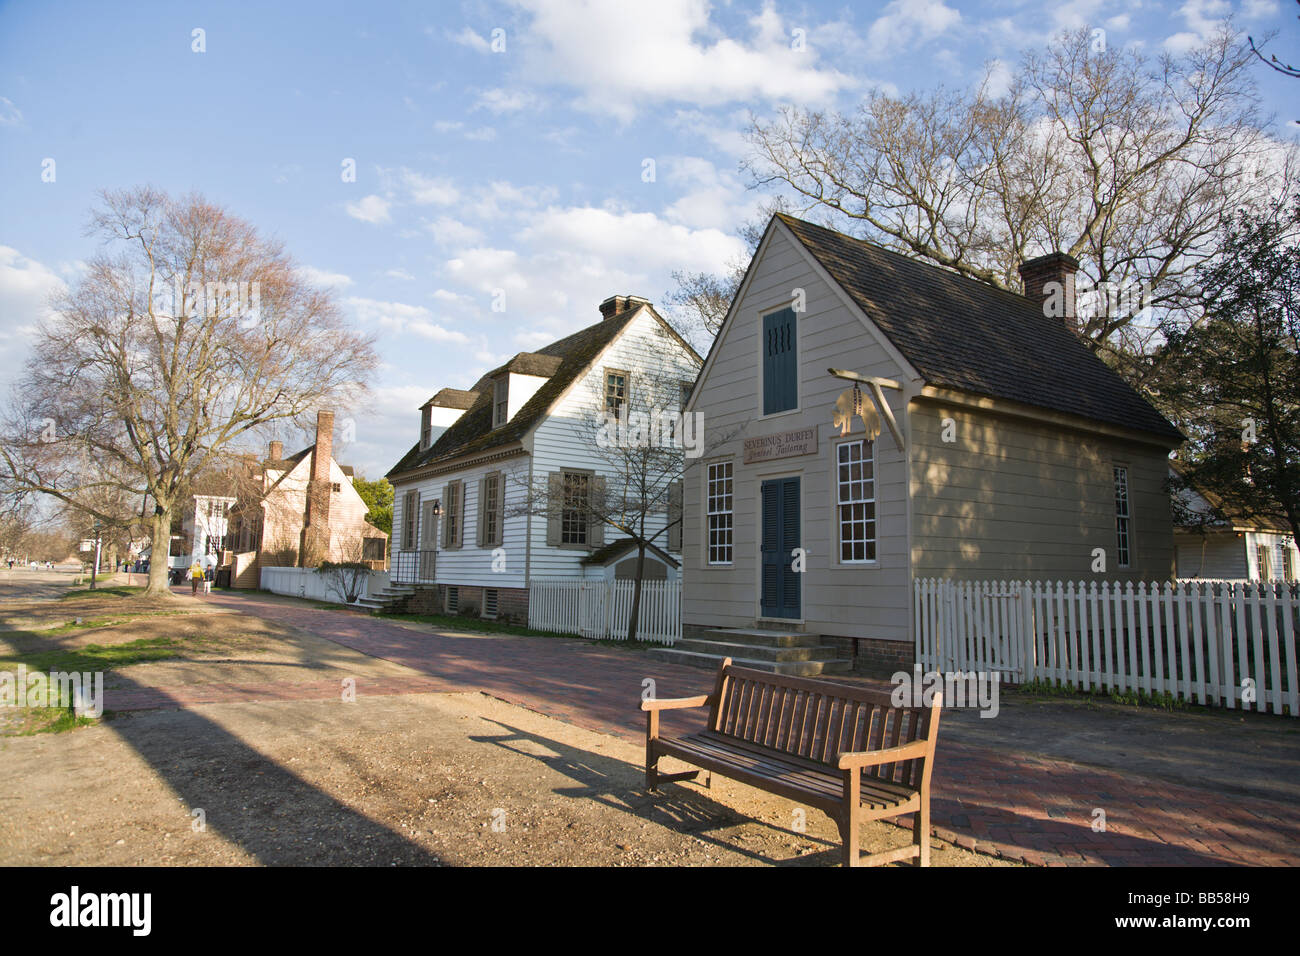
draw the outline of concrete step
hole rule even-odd
[[[727,657],[759,660],[784,661],[832,660],[837,656],[834,648],[817,645],[773,645],[693,638],[683,638],[674,644],[675,649],[714,655],[719,658]]]
[[[768,671],[788,676],[817,676],[825,674],[848,673],[850,666],[850,661],[810,660],[778,661],[766,659],[733,657],[733,664],[758,670]],[[670,663],[715,671],[723,658],[717,655],[683,650],[675,648],[652,648],[647,653],[651,658]]]
[[[763,629],[757,628],[712,628],[698,635],[699,639],[768,646],[820,646],[820,635],[799,632]]]

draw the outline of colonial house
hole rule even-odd
[[[171,535],[171,555],[170,566],[174,568],[187,568],[196,563],[205,568],[222,564],[222,556],[227,544],[231,508],[236,504],[236,497],[218,495],[196,494],[189,498],[180,517],[180,533]]]
[[[1182,490],[1182,520],[1174,527],[1178,578],[1213,580],[1297,582],[1300,565],[1300,551],[1286,523],[1258,518],[1247,518],[1235,513],[1214,493],[1204,488]]]
[[[685,472],[682,623],[690,640],[656,655],[782,659],[772,646],[797,645],[801,660],[837,664],[854,648],[865,667],[896,669],[913,658],[913,581],[919,578],[1164,580],[1174,574],[1174,536],[1165,480],[1170,452],[1183,436],[1086,346],[1075,332],[1072,303],[1077,262],[1058,252],[1021,265],[1026,295],[998,289],[790,216],[771,219],[688,402],[714,433],[736,433]]]
[[[395,487],[392,585],[405,589],[407,608],[527,620],[529,585],[536,578],[623,578],[629,575],[628,538],[590,512],[590,503],[616,471],[616,462],[593,441],[593,424],[636,401],[638,390],[671,381],[674,415],[697,374],[702,360],[643,298],[624,295],[608,297],[600,306],[601,321],[533,352],[522,352],[480,377],[471,390],[441,389],[421,407],[419,439],[386,476]],[[668,521],[668,506],[648,516],[647,535],[660,533],[647,553],[645,578],[669,578],[679,573],[680,520]]]
[[[249,462],[245,473],[233,481],[246,484],[239,491],[244,503],[232,506],[230,531],[225,547],[234,553],[232,583],[236,587],[258,588],[261,566],[315,567],[322,561],[365,561],[382,568],[387,546],[387,535],[364,520],[369,507],[353,485],[354,468],[339,464],[333,457],[334,413],[323,410],[318,412],[314,442],[294,455],[285,456],[282,441],[271,441],[267,458],[260,462]]]

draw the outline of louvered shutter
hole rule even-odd
[[[795,408],[797,404],[797,375],[796,314],[789,308],[763,316],[764,351],[763,356],[763,414],[770,414]]]
[[[558,547],[561,542],[561,516],[564,502],[563,498],[564,494],[563,477],[562,472],[552,472],[547,477],[547,509],[546,542],[547,546]]]
[[[682,523],[683,485],[680,479],[669,485],[667,515],[669,526],[667,533],[667,550],[676,553],[680,553],[682,546]]]

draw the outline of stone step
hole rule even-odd
[[[812,660],[778,661],[752,658],[744,659],[733,657],[733,665],[772,672],[788,676],[814,676],[849,672],[850,662],[842,660]],[[654,648],[647,651],[648,657],[670,663],[715,671],[723,659],[717,655],[695,652],[673,648]]]
[[[712,628],[698,635],[699,639],[756,645],[775,646],[819,646],[821,642],[819,635],[800,632],[773,630],[754,628]]]
[[[834,648],[818,645],[772,645],[692,638],[683,638],[674,645],[676,649],[713,655],[719,658],[727,657],[760,660],[783,661],[832,660],[838,657]]]

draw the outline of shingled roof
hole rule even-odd
[[[484,375],[471,390],[477,395],[472,405],[425,451],[421,452],[418,441],[386,475],[390,478],[443,459],[449,460],[469,454],[485,452],[517,442],[542,418],[555,400],[577,379],[608,344],[612,342],[645,306],[638,306],[596,323],[532,353],[522,353],[505,366]],[[492,377],[506,370],[527,374],[543,374],[550,368],[554,369],[547,380],[504,426],[492,428]]]
[[[1117,373],[1097,357],[1060,319],[1046,316],[1030,299],[784,214],[776,215],[929,384],[1013,401],[1149,433],[1175,445],[1185,437]]]

